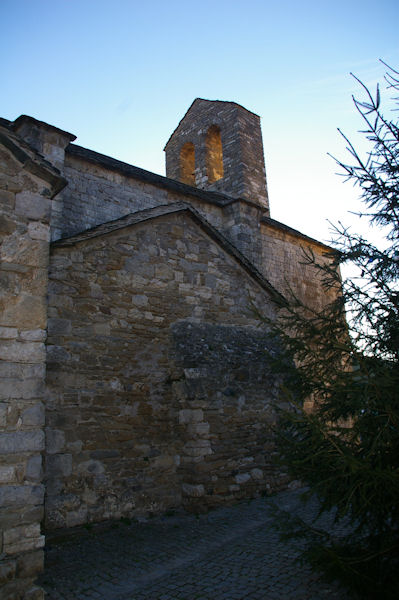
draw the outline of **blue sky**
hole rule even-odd
[[[365,148],[356,133],[361,123],[351,103],[351,95],[360,93],[359,85],[348,75],[352,71],[373,89],[385,70],[379,58],[399,69],[399,0],[358,0],[316,1],[204,0],[198,3],[178,0],[140,2],[134,0],[0,0],[1,29],[0,56],[3,88],[0,97],[0,116],[13,120],[21,114],[28,114],[78,135],[75,143],[164,175],[163,148],[169,136],[195,97],[236,101],[261,116],[272,216],[324,241],[329,237],[327,220],[345,219],[346,210],[356,210],[357,191],[337,177],[335,164],[326,152],[345,158],[345,145],[336,131],[339,125],[360,148]]]

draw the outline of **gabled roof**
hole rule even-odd
[[[112,233],[116,231],[167,215],[179,213],[185,213],[198,225],[226,252],[265,290],[269,293],[277,304],[282,305],[286,305],[286,300],[238,249],[217,230],[197,211],[191,206],[183,202],[180,202],[171,204],[163,205],[129,214],[121,218],[106,223],[84,231],[81,233],[67,238],[63,238],[52,243],[51,246],[55,248],[73,246],[77,243]]]
[[[40,154],[18,136],[12,132],[6,119],[1,119],[0,124],[0,143],[7,149],[26,171],[45,181],[50,185],[51,189],[50,193],[52,198],[67,185],[67,181],[62,177],[59,170],[52,165]]]

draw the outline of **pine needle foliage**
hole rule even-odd
[[[362,158],[345,135],[351,163],[337,161],[344,175],[360,189],[364,210],[359,216],[365,217],[384,234],[383,243],[378,246],[341,225],[335,228],[335,250],[321,265],[310,252],[305,254],[304,261],[320,272],[327,297],[334,298],[319,310],[311,309],[292,293],[287,305],[282,307],[277,323],[268,323],[283,350],[272,358],[275,370],[283,374],[282,396],[289,402],[290,409],[279,409],[279,426],[276,430],[277,442],[282,461],[293,477],[308,485],[309,494],[316,493],[320,500],[320,514],[335,510],[336,520],[344,518],[348,524],[347,533],[335,540],[326,534],[310,537],[312,541],[305,556],[329,577],[340,579],[357,598],[391,600],[399,598],[399,250],[399,123],[385,117],[382,111],[379,87],[374,95],[358,80],[366,99],[352,99],[365,127],[361,133],[367,138],[370,149],[366,158]],[[387,65],[386,81],[399,106],[399,73]],[[339,267],[351,263],[356,273],[342,282]],[[313,400],[313,408],[309,411],[309,399]]]

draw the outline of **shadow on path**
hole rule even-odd
[[[325,583],[306,565],[297,563],[298,549],[293,543],[281,542],[274,525],[273,505],[309,520],[316,511],[316,501],[304,505],[299,501],[299,491],[290,491],[268,498],[261,498],[229,507],[224,507],[199,516],[188,514],[158,517],[145,522],[129,524],[127,520],[105,527],[94,527],[92,531],[80,529],[62,538],[50,537],[46,552],[45,571],[39,582],[47,592],[47,600],[69,599],[134,600],[348,600],[345,592],[337,586]]]

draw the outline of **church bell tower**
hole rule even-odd
[[[168,177],[199,188],[224,193],[235,198],[242,198],[252,201],[265,209],[266,214],[269,214],[269,207],[261,129],[259,116],[233,102],[213,101],[197,98],[192,104],[165,146],[166,160],[166,173]]]

